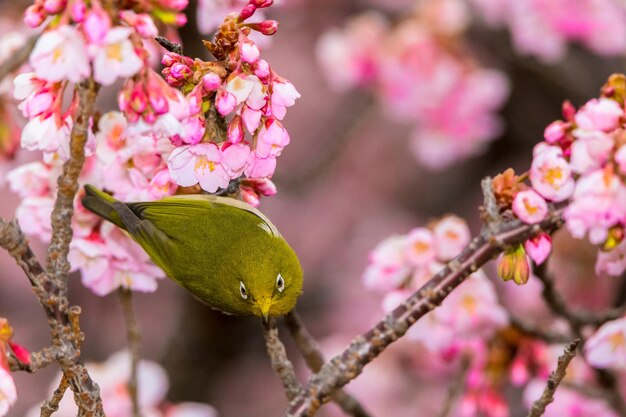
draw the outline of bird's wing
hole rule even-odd
[[[220,205],[239,209],[254,215],[262,222],[258,226],[273,237],[281,237],[280,233],[274,224],[260,211],[244,202],[232,198],[216,196],[205,194],[192,194],[188,195],[178,195],[167,197],[156,202],[134,203],[128,204],[134,212],[138,213],[140,217],[148,217],[161,214],[169,216],[183,213],[182,211],[172,210],[173,206],[177,206],[185,209],[185,213],[195,209],[202,210],[207,210],[207,202],[209,205]],[[148,207],[150,213],[144,216],[143,213]]]

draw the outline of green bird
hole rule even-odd
[[[303,272],[296,254],[269,219],[258,210],[239,200],[209,195],[184,195],[167,197],[158,201],[124,203],[89,185],[85,185],[86,196],[81,200],[84,207],[128,232],[158,266],[172,279],[211,307],[229,314],[252,315],[265,317],[283,315],[292,310],[302,290]]]

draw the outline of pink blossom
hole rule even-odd
[[[578,128],[586,130],[595,130],[609,132],[617,128],[620,122],[620,118],[624,115],[624,110],[616,101],[606,98],[595,99],[595,98],[588,101],[576,114],[575,119]]]
[[[412,264],[416,266],[425,265],[435,260],[434,236],[431,231],[426,228],[422,227],[420,228],[416,228],[410,231],[407,236],[407,242],[406,259]]]
[[[150,195],[153,200],[158,200],[166,196],[173,195],[176,190],[176,186],[172,180],[168,169],[163,169],[158,171],[150,181],[149,185],[149,189]]]
[[[69,138],[71,126],[71,121],[69,118],[63,121],[57,121],[55,116],[46,118],[39,116],[29,120],[29,121],[24,127],[21,138],[21,146],[29,150],[40,150],[49,153],[53,153],[57,152],[66,157],[69,156]]]
[[[618,370],[626,370],[626,317],[620,319],[611,321],[606,323],[599,328],[594,335],[590,337],[585,345],[585,355],[590,365],[599,368],[610,368]]]
[[[436,223],[433,229],[435,240],[436,257],[441,261],[446,261],[450,260],[459,254],[464,247],[469,243],[471,236],[467,223],[462,219],[456,216],[447,216]]]
[[[544,133],[544,137],[546,142],[551,145],[555,145],[563,139],[565,135],[566,129],[568,128],[568,124],[560,120],[558,120],[551,123],[545,128]]]
[[[549,255],[551,251],[552,245],[552,240],[549,234],[542,233],[535,237],[526,241],[524,247],[527,254],[537,265],[541,265]]]
[[[245,102],[245,105],[250,108],[256,110],[260,110],[266,105],[268,97],[264,87],[260,80],[255,76],[248,77],[251,83],[252,87],[248,96]]]
[[[228,138],[230,142],[234,144],[238,143],[242,141],[244,137],[243,127],[243,123],[240,115],[236,115],[230,122],[228,126],[227,133]]]
[[[605,273],[612,276],[620,276],[626,269],[626,238],[618,245],[608,251],[602,250],[599,251],[595,267],[596,273],[601,274]]]
[[[81,239],[74,239],[71,244],[71,249],[69,258],[73,269],[80,269],[83,284],[98,295],[106,295],[120,287],[143,292],[152,292],[156,290],[157,284],[156,280],[164,276],[163,272],[149,261],[148,256],[139,245],[115,226],[105,221],[100,227],[100,235]]]
[[[147,14],[143,13],[138,14],[130,10],[121,10],[120,13],[120,17],[130,25],[141,36],[145,38],[152,38],[158,36],[158,30],[151,16]]]
[[[543,197],[552,201],[559,202],[569,198],[574,190],[574,181],[571,177],[571,170],[569,165],[564,158],[560,148],[552,146],[546,146],[539,153],[534,156],[530,171],[530,178],[533,188]]]
[[[30,56],[30,63],[34,69],[38,77],[50,81],[59,81],[68,80],[74,82],[78,82],[82,79],[86,78],[90,73],[89,61],[86,52],[86,44],[81,34],[75,27],[64,25],[54,29],[44,32],[38,40]]]
[[[220,188],[226,188],[230,182],[230,177],[223,163],[223,154],[216,145],[212,143],[199,143],[201,144],[180,147],[174,150],[168,160],[168,166],[170,173],[174,182],[181,186],[190,186],[200,183],[201,188],[209,192],[215,192]]]
[[[22,200],[16,210],[15,215],[22,229],[25,234],[35,236],[43,242],[49,242],[51,237],[51,231],[50,218],[54,205],[54,199],[49,196],[39,196],[35,197],[28,197]]]
[[[406,236],[392,236],[379,243],[369,255],[369,263],[363,275],[363,280],[364,284],[367,288],[374,289],[381,291],[388,291],[399,287],[411,277],[411,269],[406,261],[406,250],[408,245]]]
[[[220,89],[217,93],[215,101],[215,105],[217,109],[221,115],[225,116],[229,114],[234,111],[237,105],[237,101],[235,96],[224,89]]]
[[[223,158],[222,162],[231,179],[235,179],[241,176],[248,164],[251,152],[248,145],[241,143],[235,144],[226,147],[222,152]]]
[[[17,399],[17,391],[12,377],[8,370],[7,370],[2,367],[0,367],[0,416],[5,416],[8,412],[10,407],[14,405]]]
[[[576,188],[570,204],[565,210],[564,214],[567,228],[574,237],[581,238],[588,232],[590,241],[594,244],[604,243],[608,235],[608,229],[620,223],[626,216],[626,187],[608,165],[607,168],[598,170],[581,177],[576,184]]]
[[[604,133],[596,131],[582,131],[577,129],[572,133],[577,139],[571,146],[570,164],[572,171],[580,174],[584,174],[602,167],[608,160],[614,145],[613,139],[608,135]]]
[[[248,166],[244,171],[247,176],[251,178],[262,178],[271,177],[275,171],[276,165],[276,157],[270,156],[266,158],[259,156],[257,152],[253,152],[250,154],[250,158]]]
[[[289,134],[279,121],[275,119],[269,118],[262,125],[258,134],[258,140],[256,150],[257,155],[263,158],[272,157],[276,157],[280,155],[283,148],[289,144],[290,140]]]
[[[225,90],[234,96],[236,100],[236,105],[239,105],[247,99],[255,85],[259,81],[257,77],[252,75],[247,75],[243,73],[240,73],[229,80],[225,85]]]
[[[48,194],[50,190],[50,180],[53,176],[49,167],[45,164],[41,162],[34,162],[21,165],[7,173],[6,179],[7,179],[10,189],[24,199],[28,197],[35,197],[44,196]]]
[[[22,73],[17,75],[13,81],[14,85],[14,97],[19,100],[23,100],[30,96],[40,89],[46,82],[37,78],[34,72],[28,73]]]
[[[242,119],[247,131],[252,134],[257,130],[260,125],[261,121],[262,113],[260,110],[255,110],[245,105],[242,108],[241,115]]]
[[[252,64],[258,60],[260,55],[260,51],[256,44],[247,38],[243,40],[240,40],[239,45],[240,49],[241,59],[245,62]]]
[[[528,224],[533,224],[538,223],[544,220],[548,213],[548,207],[546,201],[532,189],[518,192],[514,198],[512,206],[513,211],[519,219]]]
[[[98,7],[94,7],[87,13],[83,25],[83,29],[90,44],[100,44],[104,39],[111,28],[111,20],[107,12]]]
[[[135,74],[142,68],[144,64],[141,58],[135,53],[135,49],[129,37],[132,32],[131,28],[115,27],[107,32],[103,38],[96,44],[91,44],[89,50],[93,60],[93,74],[96,81],[104,85],[112,85],[118,77],[126,78]]]

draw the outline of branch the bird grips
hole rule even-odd
[[[106,193],[86,184],[86,195],[82,200],[84,207],[128,232],[158,266],[171,278],[209,306],[229,314],[254,315],[266,318],[285,314],[293,308],[302,290],[303,272],[296,254],[265,215],[256,209],[236,199],[206,195],[186,195],[167,197],[159,201],[123,203]]]

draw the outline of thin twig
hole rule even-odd
[[[541,224],[529,225],[512,219],[500,224],[495,232],[487,227],[456,257],[417,291],[390,313],[373,328],[367,332],[356,337],[344,351],[327,362],[318,373],[311,377],[302,395],[292,402],[284,415],[291,417],[309,417],[315,414],[322,403],[328,401],[334,392],[358,376],[364,367],[395,341],[406,333],[409,328],[419,319],[442,303],[444,299],[472,273],[499,254],[507,247],[519,244],[541,233],[551,233],[563,225],[561,210],[555,210]]]
[[[569,364],[576,354],[576,350],[581,340],[577,339],[565,347],[563,354],[559,357],[556,369],[551,373],[541,397],[534,402],[528,414],[528,417],[539,417],[543,415],[547,406],[553,401],[556,390],[565,376],[567,368]]]
[[[46,401],[42,404],[40,413],[40,417],[50,417],[54,412],[58,411],[60,401],[61,401],[66,391],[69,386],[69,384],[65,375],[62,375],[58,388],[54,392],[50,400]]]
[[[524,334],[531,337],[542,340],[548,343],[555,344],[563,343],[567,343],[571,338],[566,335],[555,332],[542,329],[511,315],[509,315],[509,320],[512,326]]]
[[[28,364],[22,362],[12,355],[8,358],[9,365],[12,372],[19,371],[25,371],[29,373],[33,373],[48,366],[50,364],[57,360],[60,354],[57,346],[51,346],[45,348],[38,352],[31,352]]]
[[[133,417],[141,417],[141,413],[138,398],[138,369],[141,351],[141,336],[137,321],[133,310],[132,295],[132,291],[121,287],[119,294],[127,329],[127,335],[131,356],[131,371],[127,386],[132,405],[132,409]]]
[[[294,309],[285,316],[285,322],[291,336],[309,368],[314,372],[318,372],[324,364],[325,360],[317,342],[306,328],[298,312]],[[340,406],[345,413],[354,417],[370,417],[371,415],[361,404],[358,400],[340,388],[333,396],[333,401]]]
[[[493,230],[502,222],[502,218],[493,187],[493,179],[490,177],[486,177],[481,180],[481,187],[483,195],[483,208],[485,215],[485,224]]]
[[[170,52],[172,52],[181,55],[183,54],[183,48],[181,44],[175,43],[166,38],[162,36],[156,36],[154,39],[164,48]]]
[[[40,35],[36,34],[29,37],[21,47],[17,50],[12,53],[0,66],[0,81],[4,79],[8,75],[20,68],[28,59]]]
[[[463,393],[463,389],[465,385],[466,379],[471,363],[469,355],[464,355],[461,359],[460,369],[452,384],[450,385],[444,405],[437,417],[448,417],[459,397]]]
[[[272,367],[282,383],[287,397],[290,401],[297,397],[301,392],[301,386],[297,379],[294,368],[292,364],[287,357],[285,348],[279,337],[275,319],[271,318],[266,321],[262,320],[262,325],[268,353]]]

